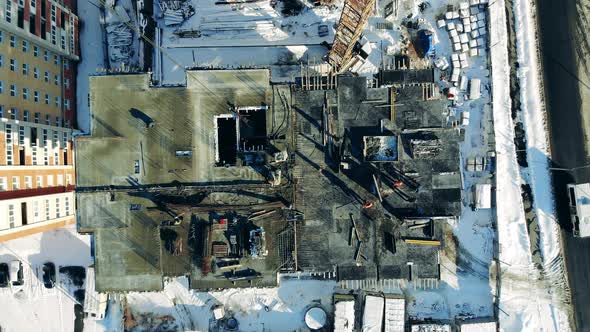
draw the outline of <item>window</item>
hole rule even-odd
[[[4,92],[4,82],[2,81],[0,81],[0,94],[3,94]]]
[[[49,53],[46,49],[44,52],[44,60],[45,62],[49,61]]]
[[[55,208],[56,218],[59,218],[60,216],[60,200],[61,199],[57,198],[55,200]]]
[[[39,55],[39,50],[38,46],[34,45],[33,48],[33,53],[34,57],[38,57]]]
[[[65,108],[68,110],[70,110],[70,100],[68,99],[67,98],[64,102]]]
[[[22,91],[22,96],[24,100],[27,100],[29,96],[29,92],[28,88],[23,88]]]
[[[36,7],[36,0],[31,0],[30,3],[31,7]]]
[[[57,177],[57,186],[63,186],[63,174],[58,174]]]
[[[37,176],[36,177],[36,187],[38,188],[42,188],[43,186],[43,177],[39,175]]]
[[[3,118],[4,116],[4,106],[2,105],[0,105],[0,118]]]
[[[51,20],[52,22],[56,22],[56,9],[55,5],[52,4],[51,7]]]
[[[54,160],[53,158],[54,162],[53,165],[57,166],[58,164],[59,166],[59,152],[55,151],[54,154]],[[62,184],[60,185],[63,185],[63,178],[62,176],[62,182],[61,180]],[[59,177],[58,179],[58,186],[59,184]],[[56,145],[55,143],[54,145]]]
[[[27,64],[22,64],[22,74],[24,75],[28,75],[29,69],[29,65]]]
[[[34,67],[33,74],[34,74],[34,78],[37,79],[39,78],[39,69],[36,67]]]
[[[60,79],[60,75],[55,75],[54,80],[55,85],[59,85]]]
[[[36,142],[33,142],[36,144],[32,146],[32,165],[36,165],[38,164],[37,159],[37,149]],[[38,183],[39,183],[39,178],[38,181],[37,179]]]
[[[55,104],[57,108],[58,106],[58,109],[61,105],[61,100],[59,96],[56,96],[55,99]]]
[[[2,31],[0,31],[0,43],[3,43],[4,39],[4,32]]]
[[[12,7],[12,1],[6,1],[5,6],[5,18],[6,22],[11,23]],[[15,47],[13,46],[11,45],[11,47]],[[12,35],[11,38],[13,37]]]
[[[66,174],[66,185],[70,185],[74,184],[72,182],[72,175],[70,174]]]
[[[2,54],[0,54],[0,67],[3,67],[3,60],[4,58]]]
[[[17,96],[17,90],[16,85],[12,84],[11,83],[10,90],[10,95],[13,97]]]
[[[49,77],[50,75],[48,71],[45,71],[44,76],[44,78],[45,82],[49,82]]]
[[[65,49],[66,47],[66,40],[64,35],[61,35],[60,45],[61,49]]]
[[[61,121],[62,122],[60,117],[58,115],[56,118],[56,126],[60,127],[62,125]],[[57,142],[58,138],[57,131],[53,132],[55,133],[55,139]]]
[[[46,147],[48,143],[48,130],[46,129],[42,129],[42,142],[44,147]]]
[[[6,159],[6,164],[9,165],[13,165],[13,150],[12,129],[12,125],[10,124],[6,124],[5,127],[5,139]]]
[[[50,98],[48,94],[45,94],[45,104],[48,105],[49,105],[50,101],[49,102]]]
[[[66,78],[64,81],[65,88],[68,89],[69,89],[70,85],[70,81],[69,78]]]
[[[66,215],[70,215],[70,202],[69,197],[65,197],[65,213]]]
[[[9,222],[10,228],[14,228],[15,216],[14,205],[9,203],[8,208]],[[7,1],[8,4],[11,1]]]
[[[39,123],[40,119],[40,114],[39,112],[35,112],[34,117],[34,123]]]
[[[40,201],[34,200],[33,203],[33,221],[35,222],[39,222],[40,220],[39,202]]]
[[[58,146],[59,140],[58,136],[58,132],[54,130],[53,133],[53,138],[52,142],[53,148],[57,148]]]
[[[11,119],[16,120],[18,117],[18,110],[14,108],[11,108],[10,113],[10,117]]]
[[[28,41],[26,40],[22,40],[22,52],[27,53],[28,51]]]
[[[34,91],[34,102],[37,103],[39,102],[39,91]]]
[[[12,35],[10,35],[10,46],[11,48],[15,48],[16,46],[16,36]],[[8,5],[8,2],[7,3]]]
[[[19,146],[24,146],[25,144],[25,127],[23,126],[19,126]]]
[[[59,63],[59,59],[58,55],[54,55],[54,65],[58,65]]]
[[[61,145],[63,149],[67,148],[68,134],[67,132],[63,132],[62,140],[62,144]]]
[[[6,191],[7,189],[7,178],[5,177],[0,177],[0,191]]]
[[[52,187],[53,185],[53,175],[48,175],[47,178],[47,185],[48,187]]]
[[[32,189],[32,177],[30,176],[25,176],[25,189]]]
[[[45,199],[45,220],[50,220],[50,209],[49,200],[47,199]]]
[[[15,176],[13,176],[12,179],[12,189],[14,190],[18,190],[19,188],[19,177]]]
[[[51,123],[51,116],[48,114],[46,114],[45,124],[48,125],[52,124]],[[48,130],[44,129],[44,133],[45,132]]]
[[[54,46],[55,45],[57,44],[56,33],[57,33],[56,28],[56,26],[52,25],[51,26],[50,34],[51,42]]]
[[[30,121],[30,112],[28,110],[24,110],[23,115],[23,121],[28,122]]]
[[[14,72],[16,69],[16,65],[17,63],[15,59],[10,59],[10,70]]]
[[[69,60],[65,59],[63,61],[64,68],[65,70],[69,70]]]

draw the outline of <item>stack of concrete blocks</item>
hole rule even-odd
[[[490,0],[471,0],[468,2],[461,2],[457,10],[452,10],[448,11],[444,14],[444,18],[439,19],[437,23],[438,28],[447,30],[450,38],[453,51],[451,58],[452,69],[450,81],[455,85],[459,85],[461,78],[461,70],[469,66],[468,57],[479,56],[483,54],[483,50],[485,46],[485,38],[487,34],[486,15],[485,8]]]

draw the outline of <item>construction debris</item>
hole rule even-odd
[[[159,2],[160,9],[162,13],[162,17],[164,18],[164,24],[167,26],[181,25],[183,23],[188,19],[195,14],[194,6],[190,5],[190,1],[180,0],[165,0]]]

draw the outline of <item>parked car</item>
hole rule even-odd
[[[23,268],[22,263],[18,260],[14,260],[10,262],[10,280],[13,286],[20,286],[24,284],[23,272]]]
[[[43,282],[45,287],[48,288],[53,288],[55,284],[56,280],[56,273],[55,266],[52,262],[48,262],[43,265]]]
[[[4,263],[0,263],[0,287],[7,287],[9,282],[10,277],[9,274],[9,268],[8,264]]]

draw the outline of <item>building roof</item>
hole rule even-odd
[[[582,184],[577,184],[573,186],[575,195],[576,214],[579,220],[579,237],[586,237],[590,236],[590,183],[584,183]]]
[[[260,110],[271,104],[274,114],[285,110],[274,106],[268,70],[208,70],[187,72],[187,87],[150,87],[149,75],[120,75],[90,77],[91,135],[75,140],[78,165],[77,177],[79,229],[83,232],[93,232],[95,241],[96,291],[154,291],[163,289],[162,278],[166,276],[190,275],[191,287],[201,289],[277,285],[276,270],[290,262],[292,232],[276,203],[282,206],[280,187],[271,188],[262,171],[249,166],[216,167],[216,145],[216,116],[229,114],[230,118],[242,110],[248,113],[251,107]],[[240,256],[237,272],[223,266],[211,266],[219,256],[229,255],[230,249],[233,256]],[[253,257],[250,246],[252,229],[264,230],[257,238],[264,257]],[[257,129],[265,133],[268,120],[252,123],[241,130],[250,135],[258,135]],[[256,218],[254,222],[248,218],[260,205],[277,210],[268,216]],[[237,221],[223,231],[219,217],[230,218]],[[271,112],[259,112],[255,117],[266,117]],[[247,114],[244,121],[252,121],[252,114]]]
[[[496,322],[492,321],[490,322],[464,322],[460,323],[460,327],[459,331],[462,332],[493,332],[497,331],[497,326]]]
[[[77,139],[76,144],[78,168],[77,186],[82,187],[143,185],[169,183],[176,181],[183,183],[225,182],[238,180],[249,181],[263,181],[263,177],[254,170],[236,167],[215,167],[215,144],[214,115],[231,113],[230,106],[255,106],[269,103],[269,70],[212,70],[208,71],[188,71],[187,76],[187,87],[150,88],[148,74],[96,76],[90,78],[91,136]],[[177,156],[176,151],[191,151],[191,156]],[[139,165],[139,173],[135,172]]]
[[[431,83],[435,81],[434,76],[434,69],[417,69],[415,70],[381,70],[379,73],[380,80],[380,84],[384,85],[393,84],[401,84],[424,83]]]

